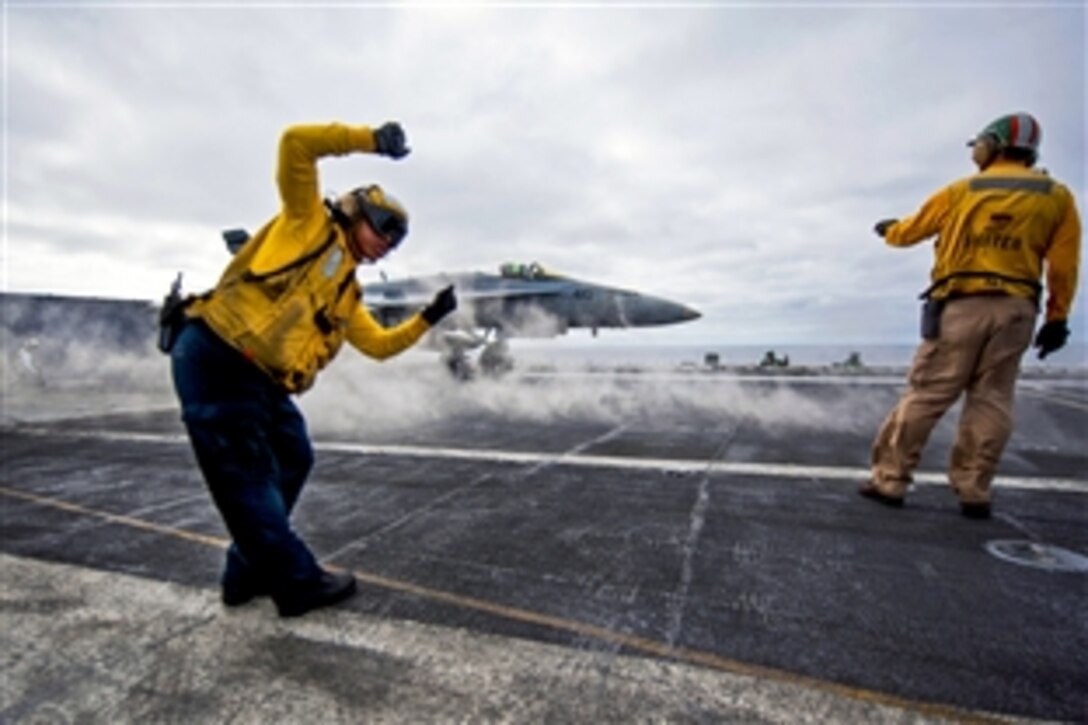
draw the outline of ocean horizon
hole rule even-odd
[[[656,368],[674,368],[682,366],[706,366],[714,359],[721,366],[757,366],[771,353],[780,361],[787,360],[790,367],[831,367],[847,362],[855,353],[864,367],[905,367],[911,364],[917,344],[793,343],[771,344],[658,343],[646,344],[609,342],[597,344],[592,340],[529,340],[515,339],[510,341],[511,352],[519,362],[528,365],[604,365],[613,366],[632,365]],[[1072,342],[1041,362],[1031,349],[1022,358],[1022,367],[1029,369],[1062,369],[1088,373],[1088,345],[1082,342]]]

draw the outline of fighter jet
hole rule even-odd
[[[466,352],[480,347],[479,369],[486,374],[500,374],[514,367],[506,339],[513,337],[552,337],[564,334],[571,328],[589,328],[595,337],[600,328],[620,328],[668,325],[699,319],[699,312],[683,304],[629,290],[596,284],[550,272],[536,262],[527,264],[507,263],[500,266],[498,275],[479,272],[447,273],[389,281],[365,283],[363,303],[384,326],[394,325],[425,306],[437,291],[451,284],[455,286],[459,302],[457,311],[445,319],[430,335],[427,342],[442,352],[443,361],[456,377],[467,378],[475,374]],[[249,233],[243,229],[232,229],[221,232],[228,249],[233,255],[249,240]]]
[[[502,264],[497,275],[480,272],[453,273],[388,281],[365,283],[363,301],[377,319],[387,326],[397,323],[429,302],[436,291],[450,284],[455,285],[459,302],[458,310],[432,332],[429,343],[443,351],[443,360],[454,374],[464,377],[472,374],[472,367],[467,358],[467,350],[482,348],[478,363],[481,372],[491,374],[505,372],[513,366],[506,341],[512,337],[551,337],[564,334],[571,328],[588,328],[595,337],[599,329],[668,325],[698,319],[701,313],[680,303],[630,290],[601,285],[553,273],[534,262],[529,264]]]

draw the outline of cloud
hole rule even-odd
[[[502,261],[537,261],[572,275],[680,299],[702,309],[702,320],[661,334],[660,339],[823,340],[830,335],[911,341],[915,334],[914,294],[926,284],[930,249],[888,250],[870,231],[875,219],[908,214],[941,185],[972,170],[962,142],[997,114],[1022,108],[1036,112],[1045,128],[1043,163],[1085,198],[1084,8],[1061,6],[655,7],[172,6],[106,5],[83,7],[9,6],[5,63],[8,88],[6,283],[12,289],[157,298],[179,268],[197,284],[211,285],[226,258],[217,231],[234,226],[257,227],[277,210],[273,161],[282,128],[299,121],[404,122],[414,154],[402,162],[359,156],[321,162],[322,187],[330,192],[377,180],[404,201],[413,216],[411,239],[381,267],[389,276],[494,268]],[[1086,311],[1083,293],[1074,315]]]

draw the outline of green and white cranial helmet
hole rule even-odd
[[[1015,148],[1027,150],[1037,155],[1041,139],[1041,128],[1037,120],[1031,115],[1027,113],[1015,113],[1000,117],[989,124],[973,139],[967,145],[971,145],[984,138],[990,138],[999,150],[1010,148]]]

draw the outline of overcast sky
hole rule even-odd
[[[671,329],[667,339],[697,343],[914,342],[917,334],[917,293],[927,285],[932,244],[891,250],[870,231],[876,219],[910,214],[938,187],[973,170],[965,141],[997,115],[1030,110],[1044,127],[1041,165],[1072,188],[1085,214],[1085,8],[1083,3],[736,4],[548,6],[407,4],[8,2],[4,6],[4,290],[159,299],[178,270],[191,290],[212,286],[228,257],[218,231],[231,226],[260,227],[278,208],[273,165],[281,130],[294,122],[403,123],[414,153],[401,162],[364,154],[321,161],[322,188],[331,193],[376,180],[404,202],[413,219],[406,244],[380,266],[390,276],[495,268],[504,261],[537,261],[559,272],[671,297],[702,310],[703,320]],[[1073,317],[1075,336],[1086,338],[1084,282]],[[363,268],[361,280],[376,279],[377,269]]]

